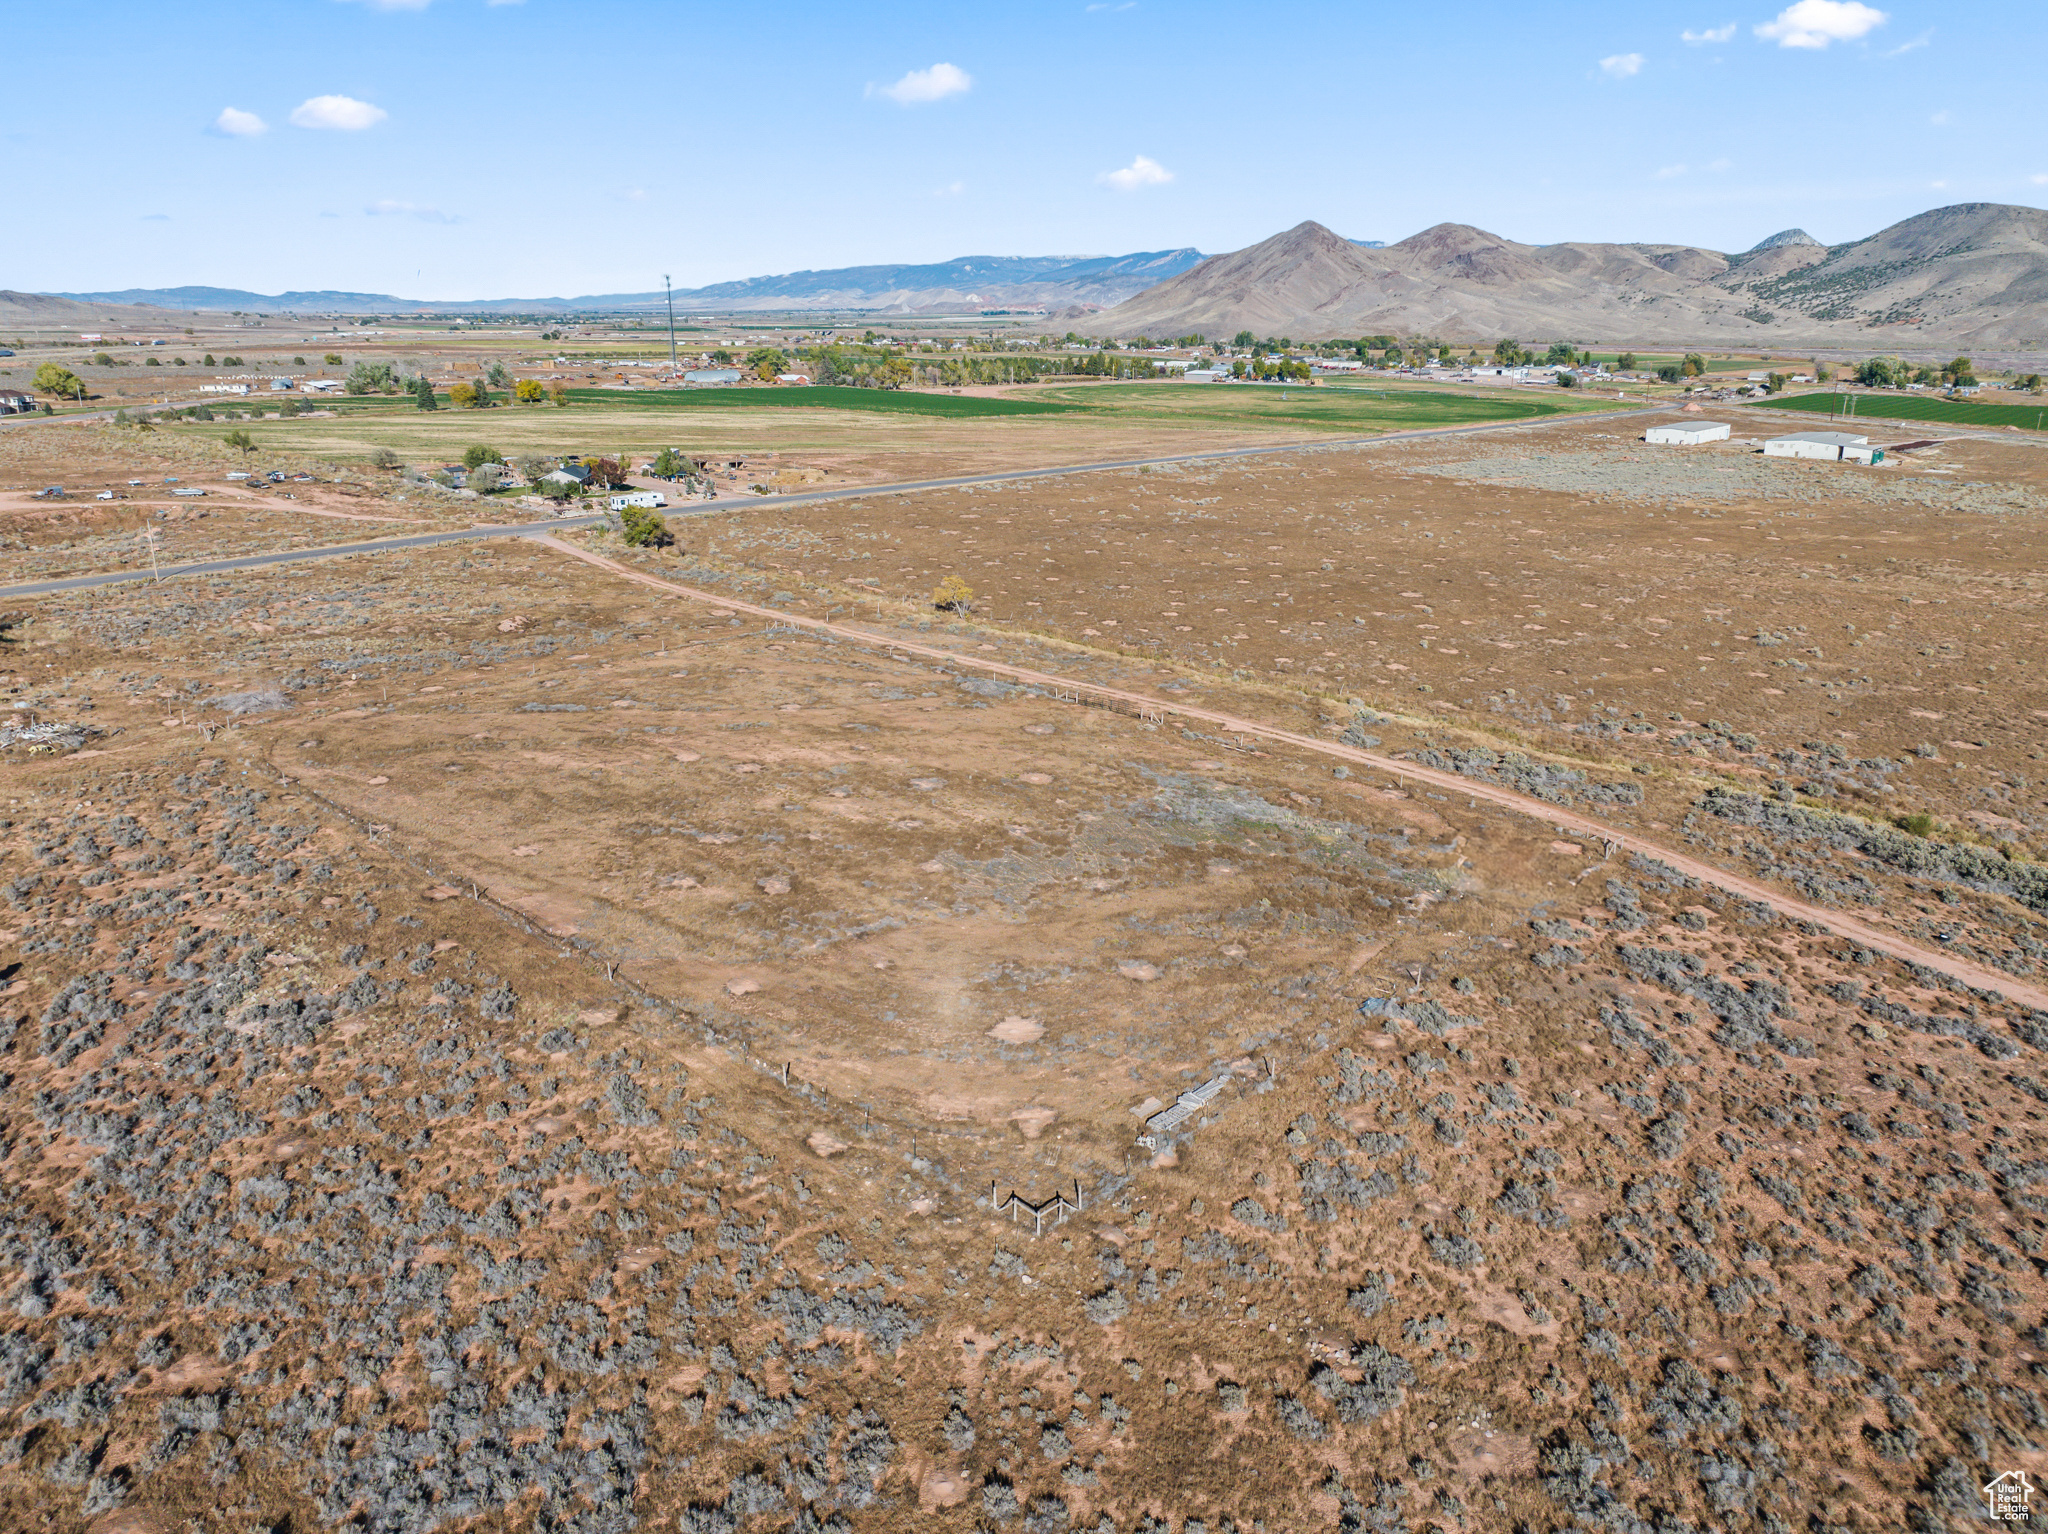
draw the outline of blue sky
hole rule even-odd
[[[73,291],[198,283],[271,290],[333,288],[435,298],[571,295],[702,283],[802,268],[990,254],[1237,248],[1312,217],[1351,237],[1396,240],[1442,220],[1473,223],[1518,240],[1658,240],[1739,249],[1792,224],[1831,242],[1858,237],[1925,208],[1966,200],[2048,204],[2048,147],[2032,121],[2048,15],[2029,3],[1832,0],[1767,3],[1428,5],[1290,0],[1258,5],[1149,0],[851,6],[795,0],[713,5],[652,0],[199,0],[180,9],[108,0],[92,6],[23,6],[9,13],[10,54],[40,80],[0,128],[11,209],[42,211],[0,254],[0,288]]]

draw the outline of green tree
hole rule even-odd
[[[1766,386],[1770,393],[1776,394],[1783,392],[1789,382],[1788,376],[1780,372],[1773,372],[1768,375]]]
[[[344,360],[340,353],[328,352],[323,357],[323,365],[331,367],[337,367],[342,365]]]
[[[245,455],[254,451],[256,444],[248,433],[244,430],[237,429],[227,434],[222,440],[225,445],[239,450]]]
[[[1250,330],[1241,330],[1232,338],[1232,346],[1238,349],[1248,349],[1256,345],[1256,338]]]
[[[379,447],[372,452],[371,461],[373,467],[386,470],[398,467],[401,460],[393,450],[387,447]]]
[[[1656,375],[1660,381],[1669,384],[1677,384],[1685,375],[1680,364],[1668,363],[1659,366],[1656,370]]]
[[[465,468],[473,470],[484,464],[502,464],[506,461],[497,450],[488,446],[479,444],[469,447],[464,453],[462,460]]]
[[[91,360],[93,365],[105,368],[114,366],[114,359],[107,351],[101,351],[94,354]]]
[[[396,382],[390,364],[360,361],[353,366],[344,384],[344,391],[350,395],[361,396],[383,391]]]
[[[213,367],[217,365],[214,356],[209,353],[203,356],[202,365],[209,367]]]
[[[1628,371],[1636,369],[1637,364],[1636,355],[1631,351],[1623,351],[1617,359],[1617,367],[1621,370]]]
[[[621,514],[622,539],[628,546],[664,548],[672,546],[676,540],[668,529],[665,519],[658,511],[648,507],[627,506]]]
[[[1942,381],[1954,386],[1969,386],[1977,383],[1972,360],[1964,356],[1957,356],[1942,368]]]
[[[1680,372],[1682,377],[1702,377],[1706,371],[1706,359],[1700,353],[1692,352],[1685,355],[1680,365]]]
[[[1557,341],[1552,343],[1544,357],[1545,365],[1573,366],[1578,360],[1578,349],[1576,343],[1565,341]]]
[[[486,374],[491,387],[503,390],[510,390],[513,386],[513,381],[502,361],[495,361]]]
[[[1829,364],[1816,362],[1814,366],[1813,375],[1816,381],[1822,383],[1830,382],[1833,378],[1834,370]]]
[[[54,395],[60,398],[83,399],[86,391],[84,383],[76,374],[54,362],[45,362],[38,367],[33,378],[33,387],[37,392]]]
[[[672,480],[679,476],[687,466],[687,461],[672,448],[664,446],[656,456],[651,466],[652,473],[657,477]]]
[[[438,401],[429,378],[423,374],[416,379],[414,390],[417,409],[421,411],[433,411],[438,409]]]

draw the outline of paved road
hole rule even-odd
[[[1661,407],[1636,407],[1623,410],[1387,433],[1373,436],[1334,438],[1171,455],[1002,471],[807,492],[687,503],[668,509],[669,516],[713,514],[741,509],[797,505],[934,489],[1058,477],[1072,474],[1250,458],[1316,449],[1361,447],[1393,442],[1519,429],[1567,421],[1592,421],[1640,417]],[[221,574],[305,561],[395,552],[492,537],[535,536],[589,526],[602,519],[596,515],[510,525],[491,525],[351,543],[333,544],[163,567],[160,578]],[[0,587],[0,599],[23,598],[157,578],[149,569],[94,573],[45,581]]]
[[[1083,682],[910,640],[855,624],[807,617],[674,582],[556,539],[545,539],[548,547],[637,583],[720,608],[748,613],[780,626],[827,634],[868,646],[941,663],[965,675],[984,674],[1048,690],[1058,700],[1080,703],[1090,699],[1130,705],[1150,720],[1176,716],[1219,727],[1242,738],[1265,741],[1372,769],[1492,804],[1569,833],[1609,843],[1609,855],[1626,850],[1653,858],[1699,881],[1770,908],[1789,920],[1811,923],[1858,944],[1950,976],[1978,990],[2001,995],[2022,1006],[2048,1011],[2048,990],[1935,949],[1924,948],[1897,934],[1836,910],[1818,907],[1635,833],[1494,784],[1174,700]]]

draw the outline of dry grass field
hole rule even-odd
[[[797,1530],[1808,1529],[1962,1528],[1993,1474],[2046,1471],[2041,1197],[2047,854],[2036,665],[2048,459],[2007,440],[1961,440],[1880,470],[1648,447],[1590,420],[1491,434],[790,506],[731,505],[675,522],[676,549],[632,552],[604,533],[486,543],[20,601],[6,611],[0,1138],[10,1309],[0,1331],[0,1524],[61,1530]],[[120,552],[99,503],[8,506],[8,555]],[[1191,716],[1090,707],[1005,665],[1287,728],[1331,749],[1263,744]],[[261,499],[177,528],[196,548],[316,534],[310,505]],[[1906,962],[1716,885],[1725,873],[1917,945]],[[318,510],[451,519],[353,471],[331,471]],[[979,462],[953,424],[886,424],[889,462]],[[111,432],[64,437],[78,484],[119,476],[140,449]],[[977,588],[971,614],[933,612],[928,593],[948,573]],[[1558,828],[1567,817],[1669,849],[1670,862]],[[1174,1125],[1146,1120],[1205,1083],[1216,1089]]]

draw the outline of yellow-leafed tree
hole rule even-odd
[[[969,611],[974,594],[972,588],[958,575],[948,574],[934,591],[932,598],[935,609],[963,614]]]

